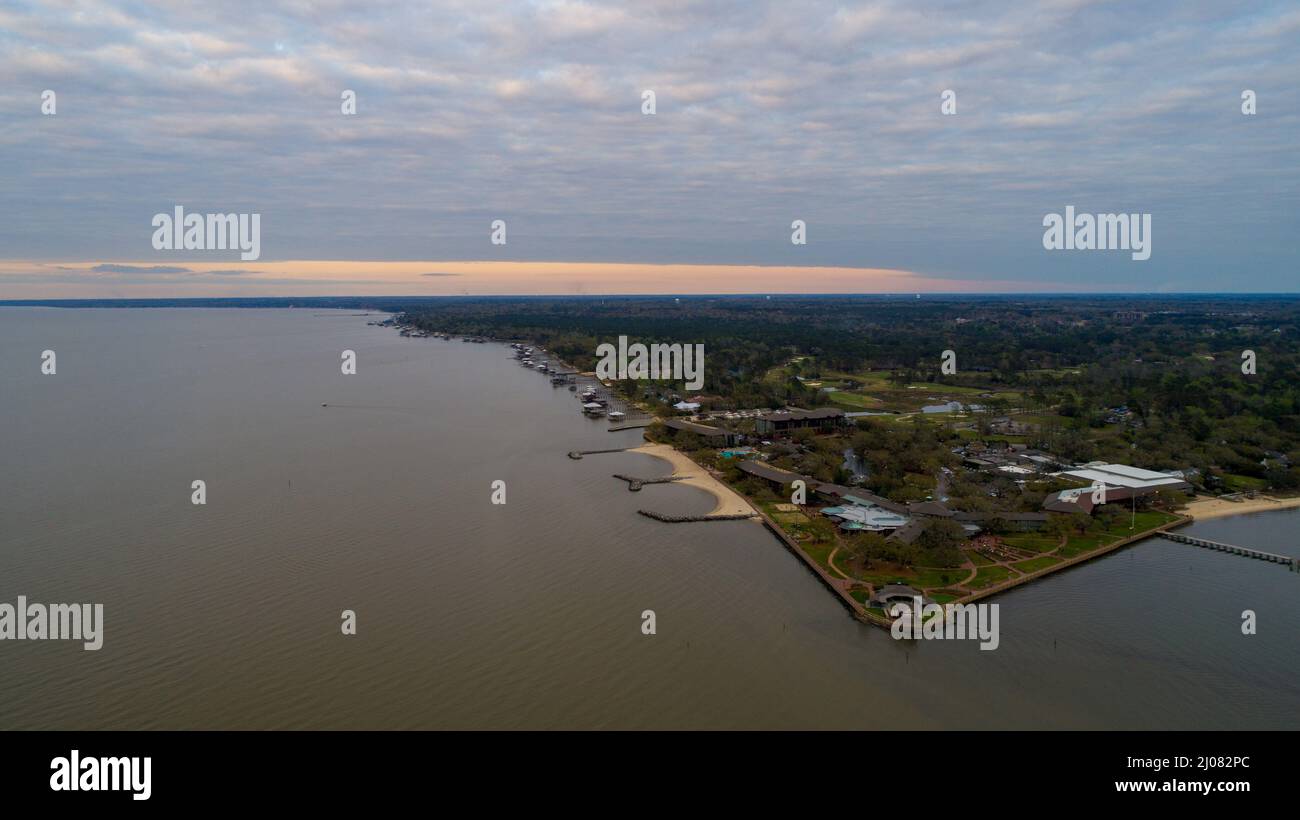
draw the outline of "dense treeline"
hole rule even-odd
[[[1021,410],[1044,415],[1032,442],[1071,460],[1113,459],[1156,468],[1195,467],[1208,477],[1229,473],[1282,489],[1300,488],[1300,350],[1300,298],[1267,296],[929,297],[918,300],[899,297],[722,296],[716,297],[462,298],[411,307],[410,319],[427,330],[534,340],[581,368],[594,366],[596,345],[626,334],[633,342],[704,343],[707,363],[703,393],[720,396],[736,407],[816,406],[829,400],[793,378],[771,378],[770,372],[799,355],[812,357],[799,375],[890,369],[898,383],[932,382],[1023,394]],[[910,468],[879,476],[879,489],[903,490]],[[1117,434],[1099,436],[1114,408],[1131,411]],[[946,349],[956,352],[958,373],[947,377],[939,372],[940,355]],[[1243,351],[1253,351],[1256,373],[1242,373]]]

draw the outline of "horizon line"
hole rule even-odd
[[[373,299],[377,300],[552,299],[635,299],[658,298],[695,299],[731,298],[815,298],[830,297],[872,299],[900,297],[914,302],[937,297],[982,298],[1019,297],[1041,299],[1119,297],[1131,298],[1136,297],[1162,298],[1195,296],[1300,298],[1300,291],[1063,291],[1051,292],[1029,291],[1001,291],[977,292],[961,291],[916,293],[912,291],[886,292],[827,292],[742,292],[686,293],[662,292],[624,293],[410,294],[321,294],[222,296],[78,297],[35,297],[19,299],[0,299],[0,306],[33,306],[52,303],[93,302],[203,302]]]

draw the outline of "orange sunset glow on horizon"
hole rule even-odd
[[[156,261],[0,262],[0,299],[242,297],[311,295],[512,295],[655,294],[1006,292],[1025,290],[1025,282],[953,279],[902,270],[881,268],[617,263],[605,262],[284,260],[160,263]]]

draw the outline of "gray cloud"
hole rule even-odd
[[[22,126],[0,134],[9,177],[0,192],[0,257],[152,259],[150,217],[180,204],[195,212],[260,212],[264,259],[510,259],[880,266],[961,278],[1126,287],[1138,276],[1188,289],[1294,289],[1300,215],[1300,88],[1300,10],[1285,2],[1119,4],[1072,0],[1017,4],[980,0],[935,4],[656,0],[635,3],[477,2],[359,4],[233,1],[209,8],[178,4],[89,3],[76,15],[41,5],[0,7],[3,109]],[[1084,211],[1150,211],[1155,232],[1152,260],[1133,266],[1121,255],[1045,253],[1041,217],[1071,204]],[[509,221],[509,245],[491,246],[488,226],[497,217]],[[1241,116],[1239,95],[1247,87],[1258,93],[1259,115]],[[40,91],[58,93],[58,115],[40,117]],[[958,115],[939,115],[940,91],[957,91]],[[807,221],[809,245],[789,244],[790,222]],[[357,91],[357,116],[339,113],[342,89]],[[657,92],[657,115],[640,115],[643,89]]]
[[[167,266],[136,266],[120,264],[106,264],[94,265],[89,271],[96,273],[147,273],[162,274],[191,273],[191,269],[183,267]],[[66,266],[60,268],[67,270]]]

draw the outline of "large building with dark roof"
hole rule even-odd
[[[797,480],[802,480],[809,484],[816,483],[805,476],[791,471],[780,469],[757,460],[746,460],[738,463],[738,469],[745,473],[768,481],[780,487],[788,485]]]
[[[710,444],[716,446],[729,446],[735,444],[738,439],[737,434],[727,430],[683,419],[670,418],[663,421],[665,428],[678,432],[692,433],[704,439]]]
[[[832,408],[822,408],[814,410],[793,409],[760,415],[756,423],[756,429],[759,435],[786,435],[798,429],[811,428],[820,432],[828,432],[842,425],[845,420],[844,411]]]
[[[1080,468],[1071,469],[1059,474],[1080,481],[1091,481],[1091,486],[1063,490],[1049,494],[1043,501],[1042,508],[1047,512],[1091,514],[1094,510],[1093,494],[1097,486],[1105,486],[1104,501],[1108,504],[1154,495],[1163,490],[1190,492],[1193,486],[1180,476],[1114,464],[1092,463]]]

